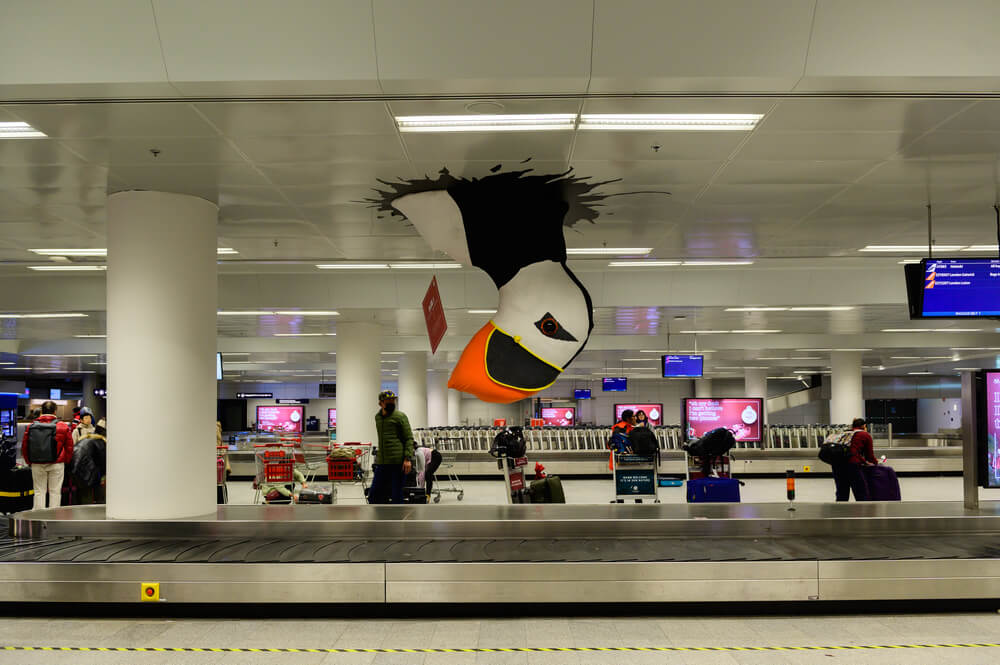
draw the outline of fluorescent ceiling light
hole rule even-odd
[[[892,329],[882,329],[881,332],[888,333],[924,332],[948,333],[949,332],[957,333],[976,332],[981,332],[983,329],[961,328],[940,328],[936,329],[918,328],[902,328],[898,329],[894,328]]]
[[[758,330],[752,329],[739,329],[737,330],[731,330],[730,333],[741,334],[770,334],[779,333],[783,331],[776,329],[762,329]]]
[[[889,358],[891,359],[898,360],[918,360],[922,358],[918,356],[893,356]]]
[[[43,138],[47,136],[44,133],[34,128],[25,122],[14,121],[16,122],[0,122],[0,139],[38,138]]]
[[[795,374],[812,374],[821,373],[815,370],[796,370],[792,372]]]
[[[574,130],[577,114],[473,114],[464,115],[397,116],[395,120],[401,132],[473,132],[518,131]]]
[[[28,313],[26,314],[0,314],[0,319],[37,319],[60,318],[84,318],[88,316],[87,314],[79,313]]]
[[[265,316],[274,315],[274,311],[268,310],[269,311],[259,310],[249,310],[245,311],[218,311],[217,316]]]
[[[461,264],[455,263],[393,263],[389,266],[393,269],[453,269],[462,268]]]
[[[836,349],[832,349],[832,351],[839,352],[868,352],[873,350],[869,348],[838,348]]]
[[[331,336],[335,336],[337,333],[275,333],[271,336],[280,337],[312,337]]]
[[[756,360],[765,361],[783,361],[790,360],[793,358],[787,357],[760,357]]]
[[[273,313],[277,315],[288,316],[339,316],[339,312],[332,310],[280,310]]]
[[[598,248],[569,248],[566,250],[568,255],[618,255],[649,254],[653,248],[631,247],[633,248],[623,247],[616,248],[612,247],[600,247]]]
[[[995,244],[991,245],[971,245],[964,248],[960,251],[967,252],[997,252],[1000,248]]]
[[[92,366],[96,366],[107,365],[107,362],[94,361],[94,362],[87,363]]]
[[[982,368],[976,367],[956,367],[952,370],[959,371],[977,371]]]
[[[105,338],[108,336],[105,334],[78,334],[73,336],[76,338],[86,339],[91,338],[97,339],[100,338]]]
[[[1000,347],[952,347],[951,350],[956,351],[993,351],[1000,350]]]
[[[678,334],[706,334],[722,334],[729,333],[729,330],[681,330]]]
[[[925,245],[869,245],[858,250],[861,252],[898,252],[917,253],[926,252],[929,246]],[[934,245],[932,251],[939,252],[959,251],[966,246],[958,245]]]
[[[580,129],[595,130],[664,131],[751,131],[763,116],[762,114],[582,114],[580,118]]]
[[[903,260],[896,262],[900,265],[918,264],[922,260],[918,259],[903,259]]]
[[[679,266],[683,263],[681,261],[663,260],[636,260],[634,261],[613,261],[608,264],[609,267],[660,267]]]
[[[703,261],[697,260],[695,261],[684,261],[682,265],[695,267],[704,266],[732,266],[753,265],[754,261],[750,260],[705,260]]]
[[[220,247],[222,248],[217,248],[217,255],[235,255],[240,253],[233,248]]]
[[[29,371],[32,369],[28,367],[2,367],[1,369],[5,371]]]
[[[796,306],[790,308],[790,311],[848,311],[856,308],[853,306]]]
[[[472,314],[493,314],[497,313],[498,309],[471,309],[466,312]]]
[[[28,251],[41,255],[48,256],[61,256],[92,257],[103,257],[107,256],[107,248],[46,248],[42,249],[29,249]],[[238,254],[238,251],[232,248],[217,248],[217,255],[227,255]]]
[[[54,264],[52,265],[28,266],[29,270],[38,271],[65,272],[98,271],[107,271],[107,265],[62,265]]]
[[[912,371],[914,372],[910,372],[906,373],[909,375],[932,375],[933,373],[934,372],[926,371]]]
[[[891,328],[889,329],[882,329],[881,332],[888,333],[918,332],[931,332],[933,329],[921,328],[912,328],[908,329],[904,328]]]
[[[316,268],[320,269],[329,270],[385,270],[389,269],[389,265],[385,263],[338,263],[336,264],[316,264]]]
[[[676,355],[691,354],[706,354],[715,353],[715,350],[696,350],[639,350],[639,353],[668,354]]]
[[[100,354],[23,354],[24,357],[54,358],[71,358],[94,357],[98,357]]]
[[[733,307],[727,308],[723,311],[730,312],[759,312],[782,311],[787,311],[789,307],[763,307],[765,306],[757,307],[752,306],[750,307]]]
[[[796,352],[828,352],[834,350],[830,348],[809,348],[807,349],[796,349]]]

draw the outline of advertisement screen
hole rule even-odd
[[[1000,401],[1000,372],[986,372],[986,406],[987,428],[986,475],[984,486],[993,488],[1000,487],[1000,442]]]
[[[657,426],[662,425],[663,413],[662,404],[650,403],[645,404],[615,404],[615,423],[620,422],[622,412],[628,409],[632,410],[634,413],[640,410],[644,411],[651,426]]]
[[[541,413],[543,425],[552,426],[573,426],[575,422],[576,409],[573,407],[554,407],[552,408],[542,408]]]
[[[590,389],[576,389],[574,392],[574,398],[578,400],[583,399],[592,399],[592,394]]]
[[[303,432],[304,406],[256,406],[256,419],[258,431],[282,433],[299,433]]]
[[[627,389],[627,378],[623,377],[604,377],[602,380],[602,390],[606,392],[625,392]]]
[[[328,429],[335,429],[337,420],[337,408],[329,408],[328,411]]]
[[[922,317],[1000,317],[1000,259],[925,259],[922,292]]]
[[[762,437],[763,400],[759,398],[688,398],[683,401],[683,413],[685,436],[688,441],[699,438],[709,431],[719,427],[725,427],[731,430],[737,442],[760,442]]]
[[[662,358],[662,376],[666,378],[701,378],[703,375],[703,362],[704,356],[698,355],[664,355]]]

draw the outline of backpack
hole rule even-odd
[[[851,455],[851,444],[854,438],[855,430],[851,430],[843,432],[835,433],[827,437],[821,445],[818,456],[820,460],[830,465],[842,463],[846,463],[849,459]]]
[[[634,454],[644,456],[655,456],[659,451],[659,444],[653,431],[647,427],[635,427],[628,436],[629,444]]]
[[[41,422],[35,421],[28,429],[28,458],[31,464],[47,464],[56,462],[59,454],[56,436],[58,422]]]
[[[628,453],[631,443],[629,435],[622,431],[617,429],[613,430],[611,438],[606,446],[620,454]]]
[[[494,439],[490,451],[491,456],[498,458],[504,456],[514,459],[520,458],[526,456],[526,444],[521,427],[512,427],[503,430],[498,433]]]
[[[703,436],[687,445],[682,448],[694,457],[716,457],[726,455],[736,444],[736,440],[732,432],[726,428],[721,427],[709,431]]]

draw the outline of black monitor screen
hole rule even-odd
[[[602,380],[602,390],[605,392],[625,392],[627,389],[627,378],[623,377],[604,377]]]
[[[668,378],[701,378],[703,375],[703,363],[704,357],[700,355],[663,355],[662,360],[663,377]]]

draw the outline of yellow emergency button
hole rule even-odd
[[[811,467],[807,465],[803,467],[803,471],[807,473],[811,471]]]
[[[140,588],[140,596],[141,601],[160,601],[159,583],[141,583]]]

